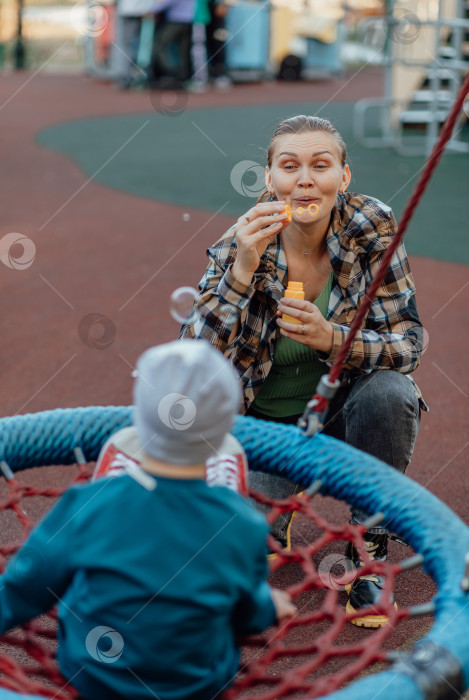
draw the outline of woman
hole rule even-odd
[[[348,192],[351,176],[343,140],[330,121],[310,116],[297,116],[280,122],[269,145],[265,180],[267,188],[257,203],[208,251],[209,261],[195,304],[198,315],[194,322],[183,327],[181,336],[207,339],[230,358],[244,381],[244,413],[260,418],[295,424],[315,390],[319,378],[333,362],[396,230],[396,223],[390,208],[372,197]],[[404,472],[411,457],[420,419],[421,395],[409,374],[418,367],[423,345],[423,331],[416,308],[415,289],[404,246],[400,245],[347,358],[339,391],[331,404],[323,431],[373,455]],[[250,485],[274,497],[284,497],[295,491],[297,486],[280,478],[254,472]],[[375,602],[381,593],[382,581],[358,580],[353,586],[349,609]],[[375,557],[386,558],[387,536],[385,528],[375,528],[366,535],[367,547]],[[304,283],[305,301],[285,298],[283,294],[289,280]],[[286,545],[289,517],[281,517],[275,524],[274,535]],[[305,213],[293,213],[291,223],[283,212],[286,203]],[[352,521],[362,522],[367,514],[352,510]],[[295,324],[281,320],[284,312],[300,321]],[[357,552],[352,552],[352,559],[358,564]],[[307,209],[317,211],[313,217]]]

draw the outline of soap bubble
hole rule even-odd
[[[238,321],[240,317],[240,313],[239,309],[231,304],[223,304],[218,314],[220,319],[224,325],[230,327],[235,325]]]
[[[423,332],[421,344],[422,349],[421,352],[422,356],[425,353],[428,348],[430,340],[430,336],[427,330],[423,327],[422,328],[422,332]]]
[[[197,317],[197,313],[193,307],[194,301],[198,293],[196,289],[187,286],[178,288],[171,293],[169,308],[172,317],[181,324],[193,323]]]
[[[183,221],[189,221],[190,219],[190,214],[188,213],[184,213],[182,219],[183,217]]]

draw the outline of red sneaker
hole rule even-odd
[[[92,481],[105,477],[121,476],[128,472],[134,475],[136,466],[140,471],[144,454],[138,438],[136,428],[132,426],[122,429],[111,436],[102,447],[92,477]],[[232,434],[227,434],[217,455],[208,459],[206,463],[206,481],[209,486],[224,486],[247,497],[247,461],[245,453],[239,441]]]

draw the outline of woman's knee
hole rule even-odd
[[[352,389],[344,407],[348,442],[379,458],[403,472],[410,461],[419,426],[420,412],[417,396],[413,384],[403,375],[393,371],[379,371],[358,379]]]
[[[404,375],[395,371],[380,370],[359,378],[350,393],[347,403],[354,406],[354,411],[361,407],[378,417],[387,416],[396,416],[408,414],[409,418],[417,418],[419,413],[419,405],[417,396],[412,382]]]

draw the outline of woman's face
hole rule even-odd
[[[351,178],[348,166],[342,167],[337,143],[333,135],[323,131],[314,132],[310,131],[299,134],[285,134],[277,137],[274,143],[271,168],[266,168],[266,185],[268,190],[275,193],[278,199],[286,201],[293,209],[304,208],[313,203],[319,208],[318,214],[313,217],[308,212],[293,215],[292,221],[304,227],[328,226],[332,209],[336,201],[337,192],[345,192]]]

